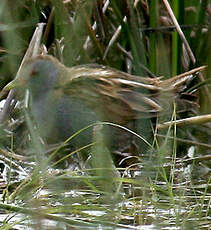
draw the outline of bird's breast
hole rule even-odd
[[[46,95],[46,97],[41,100],[35,99],[32,102],[32,108],[31,110],[35,120],[39,128],[40,134],[48,143],[53,143],[65,140],[78,131],[91,124],[99,120],[96,114],[89,108],[82,101],[75,98],[67,97],[68,96],[59,97],[55,99],[55,95]],[[83,145],[87,144],[88,140],[91,140],[91,134],[92,132],[90,128],[89,130],[82,133],[78,138]],[[77,136],[76,139],[77,142]]]

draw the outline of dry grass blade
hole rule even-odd
[[[188,125],[199,124],[203,124],[209,122],[211,122],[211,114],[206,114],[208,115],[203,115],[189,118],[177,120],[176,121],[172,121],[166,122],[162,124],[158,124],[157,128],[160,129],[164,129],[169,127],[170,126],[174,125],[181,126]]]
[[[117,28],[109,42],[109,43],[105,51],[103,58],[103,60],[105,60],[109,50],[114,43],[117,39],[120,34],[122,27],[120,24],[118,28]],[[123,22],[126,23],[127,21],[127,19],[126,15],[123,19]]]
[[[22,162],[32,160],[33,158],[34,157],[29,157],[17,154],[16,154],[13,152],[5,150],[1,148],[0,147],[0,151],[1,155],[9,158],[12,159]]]
[[[15,78],[18,78],[19,74],[24,63],[27,60],[31,57],[33,57],[37,55],[40,47],[40,43],[42,35],[42,33],[44,25],[43,23],[39,23],[36,28],[30,43],[28,48],[22,61],[18,71]],[[14,101],[12,102],[15,96],[15,89],[12,89],[9,93],[7,97],[6,101],[2,110],[0,114],[0,123],[2,123],[6,119],[11,108],[12,108],[15,106],[15,102]]]
[[[163,0],[164,5],[165,5],[170,16],[173,22],[180,37],[183,42],[187,52],[193,64],[197,63],[196,62],[196,59],[188,43],[187,39],[186,39],[184,34],[172,10],[168,1],[169,0]],[[211,102],[211,96],[208,87],[205,85],[204,87],[206,95],[210,102]],[[203,82],[205,81],[203,76],[200,72],[199,76],[201,81]]]
[[[172,20],[175,25],[176,29],[179,34],[179,35],[185,46],[191,60],[194,65],[196,63],[196,59],[189,45],[187,40],[186,39],[184,34],[180,27],[180,26],[177,21],[176,17],[175,17],[173,12],[171,8],[169,2],[168,4],[168,0],[163,0],[164,5],[165,5],[170,16]]]
[[[173,136],[168,136],[160,134],[156,134],[156,136],[164,138],[167,138],[172,140],[176,140],[177,142],[181,142],[191,145],[197,146],[201,146],[206,148],[210,148],[211,150],[211,145],[209,144],[203,143],[196,141],[195,141],[188,139],[181,138]]]

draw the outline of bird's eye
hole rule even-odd
[[[34,77],[38,74],[38,70],[35,68],[33,68],[30,74],[30,77]]]

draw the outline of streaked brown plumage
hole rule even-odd
[[[8,84],[4,90],[8,90],[14,87],[24,85],[30,90],[32,97],[32,112],[40,128],[42,136],[47,139],[51,139],[51,136],[55,135],[54,141],[58,139],[64,139],[85,126],[97,120],[108,121],[122,125],[127,125],[130,121],[142,118],[153,117],[159,114],[170,112],[174,101],[182,107],[178,111],[188,110],[197,105],[186,96],[185,90],[187,82],[192,78],[192,75],[181,75],[164,81],[160,78],[151,79],[132,75],[107,67],[99,65],[84,65],[67,68],[56,59],[54,57],[46,55],[33,58],[25,64],[19,78]],[[198,72],[200,68],[193,71]]]

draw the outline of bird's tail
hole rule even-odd
[[[159,87],[162,88],[161,94],[162,96],[162,90],[165,95],[165,91],[170,92],[172,92],[173,98],[175,102],[177,108],[177,112],[179,113],[189,111],[194,111],[199,108],[199,106],[196,94],[198,87],[197,87],[193,85],[194,79],[196,79],[200,71],[204,70],[207,66],[203,66],[196,68],[189,71],[176,76],[170,79],[165,80],[160,82]]]

